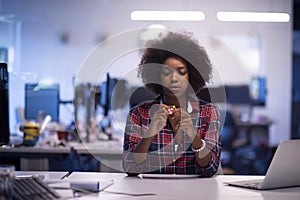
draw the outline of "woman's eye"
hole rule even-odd
[[[173,70],[162,70],[162,75],[167,76],[168,76],[173,73]],[[182,76],[183,76],[188,72],[185,70],[178,70],[177,73]]]
[[[184,71],[179,71],[178,73],[182,76],[183,76],[188,72]]]
[[[169,70],[163,70],[162,73],[164,76],[167,76],[171,74],[171,71]]]

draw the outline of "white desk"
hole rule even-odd
[[[66,155],[70,154],[70,148],[68,147],[59,147],[55,148],[47,147],[38,147],[40,146],[30,147],[23,146],[21,147],[0,147],[0,159],[7,160],[11,160],[11,158],[19,158],[20,160],[20,170],[26,171],[29,170],[36,170],[34,171],[40,170],[42,171],[49,170],[48,165],[49,165],[48,161],[48,157],[50,156],[57,155]]]
[[[261,191],[227,186],[222,182],[227,181],[245,179],[261,178],[261,176],[244,176],[224,175],[220,175],[209,178],[172,179],[149,179],[138,177],[129,177],[125,174],[121,173],[108,173],[74,172],[67,178],[70,180],[100,180],[104,181],[112,179],[114,180],[114,184],[102,192],[85,195],[77,199],[165,199],[163,200],[185,199],[192,200],[190,199],[217,200],[293,200],[300,200],[300,187],[296,187]],[[112,192],[135,194],[152,193],[156,195],[134,197],[124,194],[117,194]],[[52,176],[56,172],[51,172]]]
[[[101,164],[99,171],[114,172],[122,170],[122,142],[118,141],[94,141],[96,142],[85,143],[71,142],[67,143],[67,147],[47,147],[49,146],[40,147],[36,146],[32,147],[24,147],[26,146],[18,147],[14,147],[0,148],[0,159],[8,160],[12,157],[16,157],[20,158],[20,170],[24,171],[28,171],[32,170],[36,171],[38,170],[45,171],[49,170],[49,166],[48,157],[55,155],[66,155],[70,154],[72,148],[80,155],[87,155],[91,154],[99,160],[100,160]]]
[[[92,154],[96,159],[100,160],[101,165],[100,167],[100,171],[105,172],[112,172],[123,171],[122,164],[123,145],[122,141],[98,141],[96,142],[85,143],[71,142],[70,141],[69,146],[74,148],[78,154],[83,155]]]
[[[48,171],[15,171],[15,175],[18,176],[23,176],[32,175],[43,176],[43,179],[54,179],[58,180],[63,178],[67,173],[68,175],[68,172],[64,172],[62,171],[58,172]]]

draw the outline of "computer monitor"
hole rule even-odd
[[[39,115],[44,115],[42,116],[50,115],[52,119],[52,121],[59,121],[59,104],[60,100],[59,93],[59,84],[44,85],[40,85],[40,84],[35,83],[33,84],[25,84],[25,118],[28,120],[36,120]]]
[[[112,105],[111,100],[112,102],[112,94],[115,86],[118,80],[110,78],[110,76],[107,72],[107,79],[106,81],[101,83],[101,94],[100,103],[101,105],[104,109],[104,116],[107,116],[110,109],[111,109]]]
[[[226,103],[226,97],[225,90],[223,86],[209,86],[211,87],[204,86],[197,94],[198,98],[199,98],[204,101],[208,102],[217,103]]]
[[[247,85],[225,85],[225,89],[226,95],[227,103],[233,105],[239,105],[237,104],[244,105],[249,105],[253,104],[251,103],[252,101],[249,92],[249,86]]]
[[[265,106],[266,100],[266,92],[267,94],[266,85],[266,78],[264,77],[252,77],[252,78],[249,85],[249,90],[252,103],[252,105],[261,106]]]

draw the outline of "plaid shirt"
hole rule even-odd
[[[149,114],[150,107],[156,104],[160,104],[161,97],[137,106],[131,109],[127,118],[127,120],[124,137],[123,156],[123,167],[126,172],[131,173],[150,173],[185,174],[198,174],[201,176],[208,177],[213,175],[217,170],[219,162],[221,147],[221,130],[220,113],[218,109],[214,104],[201,101],[191,96],[189,101],[193,109],[191,113],[192,120],[199,137],[205,140],[207,148],[211,149],[212,153],[212,158],[209,164],[204,167],[199,166],[195,158],[195,154],[191,148],[191,141],[186,133],[177,141],[178,145],[175,145],[174,132],[169,120],[166,125],[155,137],[150,145],[146,160],[142,163],[136,164],[132,157],[132,153],[141,140],[143,135],[149,128],[151,121]]]

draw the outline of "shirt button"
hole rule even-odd
[[[177,161],[175,160],[177,159],[173,159],[173,162]]]

